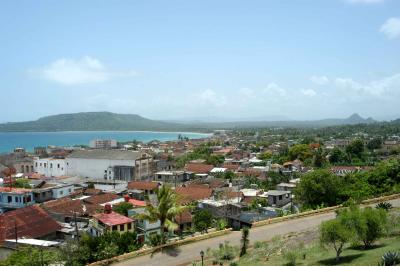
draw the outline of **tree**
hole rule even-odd
[[[245,227],[242,230],[241,246],[240,253],[240,257],[244,256],[247,252],[247,250],[249,243],[249,228]]]
[[[339,261],[341,252],[342,253],[344,246],[352,237],[352,232],[344,225],[343,225],[339,219],[333,219],[335,220],[326,221],[321,224],[320,231],[320,241],[322,245],[327,246],[331,246],[335,249],[336,255],[336,261]]]
[[[382,139],[380,138],[375,138],[371,140],[366,144],[368,145],[366,145],[369,150],[373,151],[373,150],[381,148],[382,144]]]
[[[211,227],[212,225],[212,221],[213,217],[210,211],[206,210],[200,210],[196,212],[193,217],[193,222],[195,230],[201,232],[207,232],[207,229]]]
[[[121,202],[113,207],[113,210],[118,213],[125,216],[128,216],[128,210],[132,209],[133,207],[134,206],[130,203],[128,202]]]
[[[362,140],[360,139],[358,139],[353,141],[348,145],[347,145],[346,150],[347,154],[351,157],[350,158],[354,157],[361,158],[364,150],[364,144]]]
[[[272,158],[272,153],[269,151],[267,151],[257,156],[258,158],[258,159],[266,161],[267,160],[268,160]]]
[[[305,144],[298,144],[289,148],[288,154],[291,161],[292,160],[299,159],[303,161],[304,161],[313,157],[313,155],[312,150],[311,150],[309,145]]]
[[[333,206],[342,203],[344,200],[341,190],[343,189],[341,177],[337,176],[333,174],[327,170],[316,170],[306,174],[301,178],[299,183],[294,192],[295,192],[296,198],[301,202],[307,207],[315,208],[321,205],[329,206]]]
[[[345,155],[342,151],[341,149],[335,147],[331,152],[329,158],[329,162],[333,164],[336,164],[344,161]]]
[[[175,217],[185,211],[190,207],[184,206],[179,205],[178,201],[178,197],[176,193],[167,185],[163,185],[162,187],[156,190],[157,204],[153,205],[150,201],[146,206],[146,212],[138,215],[138,218],[142,220],[148,220],[151,222],[155,222],[160,221],[161,227],[162,228],[161,233],[162,239],[162,243],[165,243],[166,239],[165,238],[164,229],[167,229],[169,231],[175,230],[178,226],[175,222]]]
[[[359,235],[360,240],[364,243],[364,248],[368,248],[378,239],[384,235],[384,231],[387,223],[387,214],[384,210],[380,209],[374,209],[370,207],[366,207],[362,212],[362,216],[365,222],[365,231]]]
[[[50,249],[45,248],[29,247],[23,247],[11,253],[11,255],[7,257],[7,259],[0,261],[0,266],[22,266],[27,265],[38,266],[55,264],[60,263],[60,255],[58,251]]]

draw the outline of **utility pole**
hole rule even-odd
[[[15,248],[18,249],[18,239],[17,226],[16,219],[14,219],[14,226],[15,240]]]
[[[76,212],[74,212],[74,218],[75,228],[77,239],[78,243],[79,241],[79,234],[77,222]]]

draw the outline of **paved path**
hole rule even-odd
[[[203,250],[205,251],[209,248],[213,249],[218,248],[219,243],[227,241],[234,245],[240,245],[241,231],[234,231],[229,234],[180,246],[172,249],[166,250],[162,253],[160,252],[150,255],[146,255],[113,264],[115,266],[142,265],[171,266],[185,264],[200,259],[199,251]],[[322,222],[336,217],[334,212],[321,214],[282,222],[263,226],[250,229],[250,242],[253,243],[256,241],[266,241],[271,239],[277,235],[285,235],[292,232],[299,232],[315,228]],[[389,201],[396,207],[400,207],[400,199]]]

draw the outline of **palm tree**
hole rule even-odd
[[[241,247],[240,253],[240,257],[244,256],[247,252],[247,250],[249,243],[249,228],[245,227],[242,230]]]
[[[151,204],[149,200],[146,208],[146,212],[137,216],[137,218],[143,220],[147,220],[151,222],[155,222],[160,221],[161,229],[161,239],[162,243],[165,243],[164,229],[167,229],[169,231],[175,230],[178,226],[175,222],[175,217],[185,211],[190,207],[186,206],[180,206],[178,202],[178,196],[168,185],[163,185],[162,187],[156,190],[157,202],[155,205]]]

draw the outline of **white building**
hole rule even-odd
[[[129,181],[145,179],[152,175],[152,158],[146,154],[136,151],[108,150],[97,150],[81,150],[72,152],[66,159],[67,176],[76,176],[92,178],[96,179],[117,180]]]
[[[89,146],[90,148],[101,149],[107,149],[116,148],[117,146],[117,141],[112,139],[102,140],[104,139],[95,139],[90,141]]]
[[[66,173],[66,163],[65,159],[43,158],[35,157],[33,162],[34,166],[34,171],[47,177],[55,177],[64,176]]]

